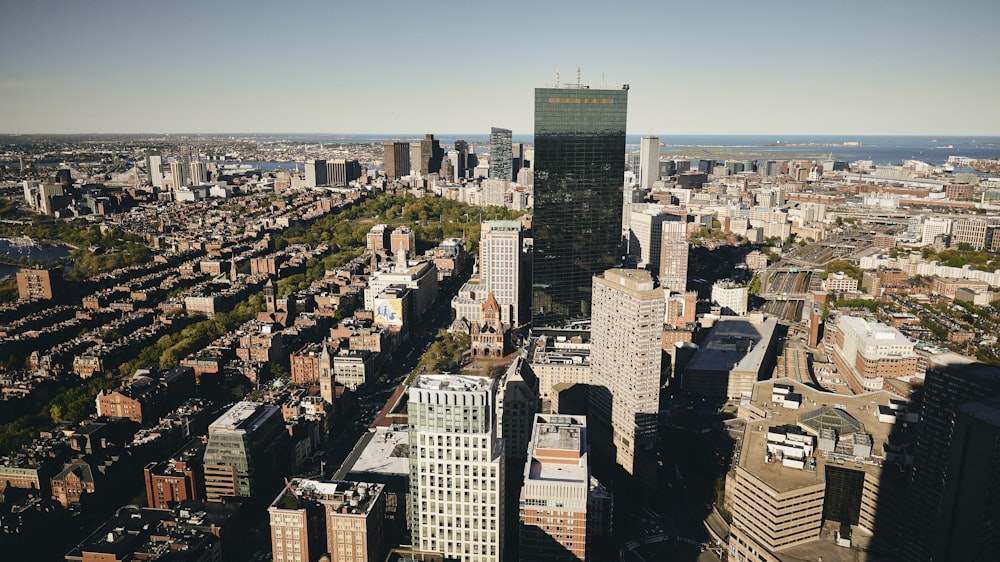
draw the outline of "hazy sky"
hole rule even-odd
[[[530,134],[533,124],[533,87],[554,85],[557,69],[563,83],[576,81],[576,66],[582,67],[583,84],[616,88],[629,82],[629,134],[947,134],[1000,135],[1000,43],[997,39],[1000,0],[702,0],[532,1],[342,0],[273,2],[196,0],[5,0],[0,18],[0,133],[59,132],[170,132],[487,133],[492,125]]]

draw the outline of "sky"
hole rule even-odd
[[[629,134],[679,134],[1000,135],[1000,48],[995,29],[1000,7],[996,0],[700,0],[534,1],[346,0],[232,1],[4,0],[0,14],[0,133],[440,133],[486,134],[493,125],[529,135],[533,128],[533,88],[555,86],[557,70],[563,84],[576,82],[577,67],[590,87],[629,85]]]

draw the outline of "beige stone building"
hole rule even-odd
[[[655,445],[659,399],[663,319],[665,314],[664,291],[656,286],[650,273],[642,270],[612,269],[593,279],[591,371],[591,405],[600,424],[610,424],[617,463],[631,474],[635,473],[637,452]]]

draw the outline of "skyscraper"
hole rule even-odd
[[[937,365],[927,370],[906,512],[907,521],[903,526],[904,539],[900,545],[903,558],[910,560],[954,560],[985,559],[995,555],[998,540],[1000,473],[996,420],[997,404],[985,400],[1000,396],[1000,368],[977,362],[965,364]],[[984,484],[980,490],[968,490],[972,482],[962,482],[971,472],[979,474],[974,482]]]
[[[490,137],[490,162],[489,175],[490,179],[513,181],[512,172],[512,130],[494,127],[492,127]]]
[[[327,170],[326,175],[327,185],[334,187],[346,187],[352,181],[359,179],[361,176],[361,166],[357,159],[337,159],[336,160],[328,161],[326,165]]]
[[[457,153],[457,164],[455,167],[455,181],[467,177],[468,166],[469,144],[464,140],[458,139],[455,143],[455,150]]]
[[[535,90],[534,159],[535,212],[533,219],[534,243],[532,309],[533,327],[565,327],[575,321],[586,320],[591,314],[592,277],[621,263],[621,210],[618,204],[622,199],[628,85],[619,90],[600,90],[583,87],[567,88],[539,88]]]
[[[189,184],[188,178],[186,176],[183,163],[175,160],[170,162],[169,166],[171,175],[171,186],[175,192],[178,188]]]
[[[504,519],[504,458],[502,441],[496,437],[495,400],[495,381],[487,377],[452,375],[418,375],[409,388],[408,411],[410,439],[410,488],[412,545],[417,550],[442,553],[446,558],[472,562],[503,561]]]
[[[410,150],[409,143],[405,142],[386,142],[384,145],[384,158],[383,156],[385,175],[390,180],[394,180],[410,174]]]
[[[146,158],[147,170],[151,185],[158,187],[162,187],[163,183],[163,166],[162,155],[157,151],[148,151]]]
[[[599,423],[610,424],[617,463],[630,474],[636,474],[641,450],[655,445],[659,398],[662,339],[662,327],[665,311],[664,292],[656,286],[650,273],[642,270],[611,269],[593,279],[593,313],[591,329],[591,406]]]
[[[195,160],[190,162],[189,167],[190,173],[190,177],[189,179],[192,185],[199,185],[208,181],[208,172],[207,163]]]
[[[516,220],[508,221],[485,221],[482,226],[480,246],[480,267],[482,282],[488,292],[493,294],[501,308],[501,321],[514,327],[519,325],[518,313],[520,297],[520,286],[522,231],[520,222]]]
[[[314,187],[327,185],[327,164],[326,160],[320,159],[310,159],[305,162],[305,181],[307,187]]]
[[[421,174],[426,176],[428,174],[440,172],[441,163],[444,153],[438,140],[435,140],[433,134],[426,134],[424,139],[419,142],[419,163],[413,163],[411,158],[411,166],[418,168]]]
[[[660,142],[658,137],[654,136],[646,136],[641,139],[640,146],[640,156],[639,179],[640,186],[645,189],[651,189],[654,182],[659,179],[659,162]]]

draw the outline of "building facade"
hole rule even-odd
[[[640,144],[639,185],[644,189],[652,189],[653,183],[659,180],[659,163],[660,141],[658,137],[654,136],[646,136],[641,139]]]
[[[584,88],[539,88],[535,90],[534,133],[534,185],[535,207],[533,219],[534,247],[532,309],[533,327],[564,327],[591,315],[591,277],[620,264],[621,248],[621,210],[615,202],[622,201],[628,87],[618,90],[603,90]]]
[[[55,293],[60,287],[62,276],[62,268],[38,268],[28,269],[22,268],[16,274],[19,300],[45,300],[52,299]]]
[[[685,221],[668,221],[661,224],[662,238],[659,250],[658,272],[660,285],[673,292],[686,292],[689,263],[690,248],[687,239],[687,226]]]
[[[384,534],[385,504],[384,484],[375,483],[302,479],[292,479],[268,507],[273,558],[274,562],[303,562],[320,559],[325,553],[331,562],[381,562],[388,550]]]
[[[637,459],[643,449],[655,446],[659,398],[663,320],[665,313],[664,290],[657,288],[650,273],[640,270],[611,269],[593,280],[594,307],[591,331],[591,406],[599,422],[610,425],[617,463],[632,475],[636,473]]]
[[[208,441],[204,457],[206,496],[208,500],[217,500],[224,496],[252,497],[260,488],[265,487],[267,479],[276,477],[276,463],[281,463],[282,446],[285,429],[280,407],[245,401],[236,404],[209,426]]]
[[[746,315],[748,308],[748,287],[724,281],[719,281],[712,285],[711,298],[713,302],[719,305],[723,314],[736,315]]]
[[[562,562],[583,561],[587,559],[587,547],[588,497],[590,489],[590,475],[586,417],[537,414],[535,418],[527,454],[519,505],[519,517],[521,524],[519,539],[520,560],[524,562]]]
[[[503,442],[496,437],[495,400],[495,382],[489,378],[457,375],[417,375],[409,389],[408,413],[410,437],[410,488],[412,545],[417,550],[442,553],[446,558],[472,562],[503,561],[504,523],[504,468]]]
[[[896,329],[877,322],[868,322],[864,319],[842,314],[837,323],[833,359],[851,387],[857,393],[882,389],[886,380],[912,375],[917,372],[918,357],[914,350],[914,343]]]
[[[515,220],[507,221],[494,220],[483,222],[481,233],[479,263],[482,286],[487,293],[492,293],[500,307],[502,321],[509,326],[521,325],[518,313],[521,297],[521,253],[523,234],[520,221]]]
[[[1000,396],[1000,368],[976,362],[932,366],[927,370],[911,480],[906,504],[901,555],[908,560],[955,560],[986,559],[996,555],[997,484],[1000,479],[1000,466],[997,462],[996,414],[997,410],[996,397]]]
[[[384,145],[384,171],[387,179],[394,180],[410,174],[411,168],[409,143],[405,142],[386,142]]]
[[[491,127],[490,142],[489,175],[490,179],[500,180],[509,182],[515,179],[512,174],[512,131],[507,129]]]

